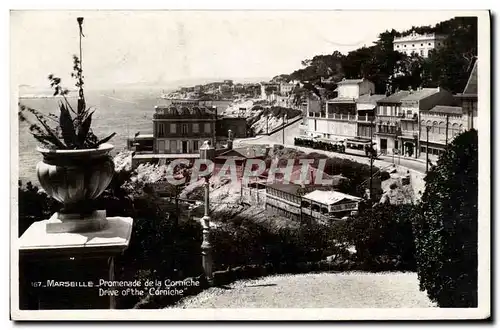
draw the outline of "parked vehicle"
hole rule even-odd
[[[300,137],[296,137],[293,145],[307,147],[326,151],[330,151],[334,152],[345,153],[346,149],[345,144],[342,142],[325,140],[312,138]]]

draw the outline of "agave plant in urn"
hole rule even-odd
[[[104,210],[95,210],[93,201],[105,190],[111,181],[114,174],[114,164],[109,154],[113,147],[108,141],[116,134],[114,133],[102,139],[98,139],[91,129],[92,118],[94,111],[86,105],[83,87],[84,83],[81,56],[81,43],[83,18],[77,18],[80,31],[80,56],[73,56],[73,71],[71,75],[75,80],[78,93],[76,105],[72,105],[69,100],[69,91],[61,86],[61,79],[52,75],[48,77],[54,92],[54,97],[60,99],[58,103],[59,116],[51,113],[47,115],[35,109],[19,104],[18,116],[20,120],[28,123],[31,134],[41,145],[36,149],[42,154],[43,158],[37,165],[36,170],[40,184],[49,196],[62,203],[62,209],[54,214],[48,222],[46,228],[47,232],[76,232],[101,230],[106,224],[106,215]]]

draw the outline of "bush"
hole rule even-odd
[[[477,131],[471,130],[456,137],[448,146],[439,159],[437,165],[432,167],[425,178],[426,186],[421,202],[421,211],[416,218],[415,225],[417,268],[421,290],[426,290],[429,297],[441,307],[477,307],[477,240],[478,212],[477,208],[478,198],[478,142]]]
[[[18,236],[20,237],[34,222],[49,218],[54,212],[58,211],[61,206],[61,204],[51,198],[42,190],[35,186],[29,181],[24,187],[21,181],[19,181],[18,192]]]
[[[381,172],[380,173],[380,180],[382,181],[386,181],[384,180],[390,179],[390,175],[387,171],[383,171]]]
[[[222,270],[233,267],[251,264],[262,265],[268,263],[275,266],[281,264],[294,264],[298,262],[319,261],[330,255],[339,254],[339,250],[332,241],[334,231],[331,226],[312,223],[294,228],[285,227],[279,228],[268,228],[263,225],[237,217],[234,221],[224,223],[210,231],[213,248],[214,270]]]
[[[411,218],[409,215],[413,213],[414,205],[374,205],[372,208],[367,205],[360,205],[359,214],[352,217],[344,223],[340,231],[342,240],[348,242],[356,247],[356,261],[361,264],[365,265],[365,270],[381,270],[400,269],[411,270],[415,268],[414,245]]]

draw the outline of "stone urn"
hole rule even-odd
[[[63,207],[60,211],[54,214],[47,225],[47,231],[56,232],[70,232],[86,230],[96,230],[103,227],[106,218],[105,211],[98,211],[94,209],[93,200],[100,196],[112,180],[114,172],[114,163],[109,154],[114,147],[110,144],[102,144],[98,148],[92,149],[64,150],[51,150],[40,147],[36,149],[43,155],[43,160],[38,163],[36,169],[39,182],[41,186],[49,196],[62,203]]]

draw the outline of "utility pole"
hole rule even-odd
[[[447,114],[446,117],[446,131],[445,133],[446,135],[445,142],[446,147],[448,143],[448,135],[449,119],[449,114]]]
[[[426,173],[428,172],[429,162],[429,132],[431,128],[431,126],[426,126],[426,130],[427,134],[426,139]]]
[[[285,124],[286,114],[284,114],[283,119],[282,137],[283,141],[283,145],[285,145]]]
[[[269,115],[267,115],[266,118],[266,135],[269,135]]]

